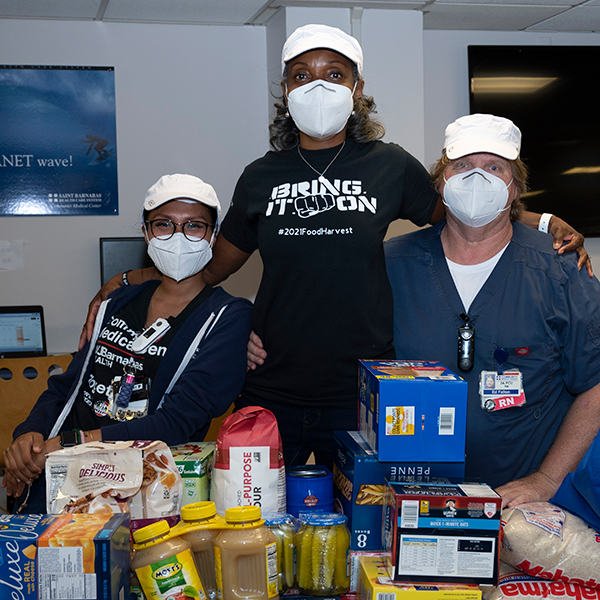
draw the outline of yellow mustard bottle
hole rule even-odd
[[[217,592],[218,600],[259,600],[278,599],[277,545],[275,536],[264,524],[259,506],[241,506],[226,509],[225,516],[227,527],[218,534],[214,542]]]
[[[144,594],[147,600],[207,600],[195,562],[190,543],[178,536],[173,534],[167,522],[162,520],[140,529],[133,533],[135,553],[131,566],[141,585]]]
[[[172,531],[190,543],[205,591],[210,600],[217,600],[214,552],[214,540],[226,522],[221,516],[216,514],[216,504],[211,501],[203,501],[182,506],[181,513],[182,520]]]

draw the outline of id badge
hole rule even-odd
[[[122,381],[122,376],[116,376],[112,381],[111,389],[112,393],[110,394],[108,412],[110,416],[120,421],[125,421],[144,417],[147,413],[149,392],[149,379],[146,377],[136,377],[131,398],[126,408],[122,408],[116,405],[116,400]]]
[[[496,371],[481,371],[479,379],[479,392],[481,403],[481,408],[490,412],[521,406],[523,406],[526,402],[523,386],[523,377],[521,372],[517,368],[499,373]]]

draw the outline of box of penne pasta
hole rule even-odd
[[[413,462],[383,462],[378,460],[377,452],[370,448],[358,431],[336,431],[334,435],[335,442],[334,477],[334,492],[335,510],[348,516],[348,525],[351,535],[351,550],[364,551],[380,551],[382,547],[382,512],[385,482],[390,481],[423,482],[460,482],[464,480],[464,462],[441,462],[435,463]]]

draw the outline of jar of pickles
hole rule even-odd
[[[297,585],[301,593],[318,596],[339,595],[347,592],[350,584],[349,571],[349,556],[350,536],[347,526],[347,517],[339,514],[315,514],[306,518],[296,535],[297,577]]]
[[[293,517],[289,514],[273,512],[265,512],[262,515],[265,520],[265,526],[275,534],[277,546],[278,588],[280,594],[294,586],[295,572],[295,530]]]

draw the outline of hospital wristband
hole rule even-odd
[[[553,214],[549,213],[543,213],[540,218],[538,228],[539,232],[540,231],[547,234],[548,232],[549,224]]]

